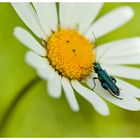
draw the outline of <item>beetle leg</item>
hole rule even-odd
[[[97,77],[93,77],[94,87],[92,89],[93,91],[96,86],[95,80],[100,78]]]

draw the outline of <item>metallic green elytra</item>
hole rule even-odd
[[[94,71],[97,73],[98,77],[93,77],[94,84],[96,85],[94,80],[97,79],[100,81],[102,87],[106,90],[108,90],[111,95],[119,99],[123,99],[118,97],[116,97],[120,95],[120,91],[116,84],[116,82],[117,82],[115,78],[111,76],[104,70],[102,68],[99,63],[94,62],[96,63],[92,64],[94,65]]]

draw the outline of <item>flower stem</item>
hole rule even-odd
[[[5,126],[7,122],[10,117],[16,106],[20,101],[26,94],[26,92],[27,94],[29,90],[36,84],[41,80],[38,76],[36,76],[28,82],[17,94],[17,95],[11,103],[7,110],[6,111],[0,123],[0,135],[4,129]]]

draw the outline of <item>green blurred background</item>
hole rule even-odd
[[[15,26],[21,26],[27,28],[24,24],[16,14],[9,3],[0,3],[0,121],[1,125],[0,136],[3,137],[140,137],[140,112],[132,112],[124,110],[112,104],[108,103],[110,108],[111,113],[109,117],[104,117],[97,114],[90,104],[80,96],[81,95],[76,94],[78,100],[81,108],[80,112],[76,113],[71,111],[65,98],[64,93],[60,99],[53,99],[48,96],[46,92],[46,86],[44,81],[40,80],[33,85],[27,93],[18,100],[11,109],[11,112],[5,116],[4,115],[10,107],[12,102],[17,96],[22,88],[33,79],[36,75],[36,71],[25,63],[24,58],[25,53],[27,50],[13,35],[13,30]],[[128,24],[97,40],[99,45],[100,44],[114,40],[124,38],[136,36],[140,36],[140,3],[105,3],[105,4],[98,17],[102,16],[107,12],[117,7],[125,5],[129,5],[134,9],[135,13],[135,17]],[[140,88],[139,81],[129,81]],[[6,121],[3,124],[2,121]]]

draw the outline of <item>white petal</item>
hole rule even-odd
[[[45,33],[49,36],[51,33],[51,31],[57,31],[58,24],[57,13],[56,8],[56,4],[54,3],[33,3],[33,4],[35,8],[41,24],[43,29],[44,29]]]
[[[111,95],[107,90],[104,89],[103,87],[101,87],[101,83],[98,80],[96,80],[96,85],[94,90],[97,94],[99,94],[100,96],[104,97],[106,100],[110,101],[112,103],[122,108],[127,109],[127,110],[132,110],[132,111],[140,110],[140,102],[137,99],[134,98],[134,96],[131,95],[133,94],[132,89],[129,92],[128,89],[126,89],[128,86],[124,88],[125,85],[121,85],[121,83],[119,83],[120,82],[120,80],[118,80],[117,84],[119,88],[121,87],[122,89],[120,89],[120,98],[122,98],[122,100],[118,99]],[[130,88],[134,88],[129,86],[129,90]],[[119,85],[121,85],[121,86],[119,87]],[[120,84],[118,85],[118,83]],[[137,91],[137,93],[139,92]],[[132,93],[130,93],[131,91]],[[137,95],[138,96],[138,94]],[[88,84],[88,83],[87,83]],[[135,91],[135,90],[134,90]]]
[[[70,106],[73,111],[79,111],[80,110],[79,105],[77,101],[73,90],[68,79],[64,77],[62,79],[62,84],[65,94],[65,95]]]
[[[40,66],[36,68],[37,70],[38,75],[43,79],[47,81],[48,79],[49,81],[49,78],[54,76],[54,71],[52,67],[48,64],[44,66]]]
[[[63,28],[73,28],[77,25],[75,25],[73,19],[72,21],[73,17],[73,14],[75,6],[75,3],[60,3],[59,8],[59,12],[60,22],[60,26]]]
[[[60,19],[61,27],[70,28],[70,27],[74,27],[78,26],[79,31],[82,33],[84,32],[95,19],[101,9],[103,5],[103,3],[60,3]],[[83,11],[84,9],[84,13]]]
[[[52,72],[54,72],[53,69],[46,58],[43,58],[39,56],[35,53],[31,51],[28,51],[25,56],[25,61],[31,66],[36,69],[36,70],[38,74],[42,79],[47,80],[51,77],[52,77],[54,73]]]
[[[38,54],[42,56],[46,56],[47,54],[47,53],[46,49],[41,46],[35,38],[33,38],[33,37],[29,32],[24,29],[20,27],[16,27],[14,31],[14,34],[20,42],[21,42],[29,48]]]
[[[126,96],[137,97],[135,98],[140,98],[140,89],[132,85],[127,82],[125,82],[125,81],[118,78],[116,78],[118,87],[119,87],[122,92],[122,94],[125,94]]]
[[[78,81],[74,80],[71,81],[71,82],[74,89],[82,96],[89,101],[96,110],[98,112],[103,115],[109,115],[109,111],[108,107],[104,101],[94,92],[87,88],[81,85]]]
[[[140,80],[140,69],[138,68],[134,68],[126,66],[114,65],[102,65],[103,69],[104,67],[106,71],[111,75],[117,76],[120,77],[133,79],[138,80]]]
[[[47,66],[45,65],[48,65],[48,60],[45,58],[40,57],[40,56],[35,53],[31,51],[28,51],[25,56],[25,61],[30,65],[35,68]]]
[[[86,36],[89,40],[93,40],[93,37],[92,32],[94,32],[96,37],[97,38],[98,38],[118,28],[128,22],[134,15],[134,14],[133,10],[129,7],[125,6],[125,7],[118,8],[108,13],[104,16],[102,17],[94,23],[93,24],[89,30],[87,31]]]
[[[57,72],[53,71],[53,75],[52,73],[51,77],[49,77],[47,85],[48,89],[47,87],[48,91],[48,94],[52,97],[56,98],[60,98],[61,94],[61,89],[62,87],[61,82],[61,78],[60,74],[59,76]]]
[[[103,54],[102,58],[103,57],[115,57],[126,56],[130,56],[140,54],[140,38],[138,37],[134,37],[136,38],[131,38],[120,40],[115,41],[107,43],[97,47],[96,49],[97,49],[96,53],[97,52],[96,56],[97,54],[97,59]]]
[[[12,3],[12,5],[15,10],[19,16],[28,27],[39,37],[42,38],[45,36],[44,32],[43,32],[39,22],[36,14],[33,8],[30,3]]]
[[[74,12],[73,19],[75,16],[76,22],[78,25],[79,31],[82,33],[84,33],[94,20],[95,20],[103,5],[104,4],[100,2],[98,3],[80,3],[76,4],[76,7]],[[84,9],[84,13],[83,11]]]
[[[140,56],[138,53],[137,55],[131,56],[127,56],[113,57],[102,57],[99,61],[99,63],[104,64],[140,64]]]

